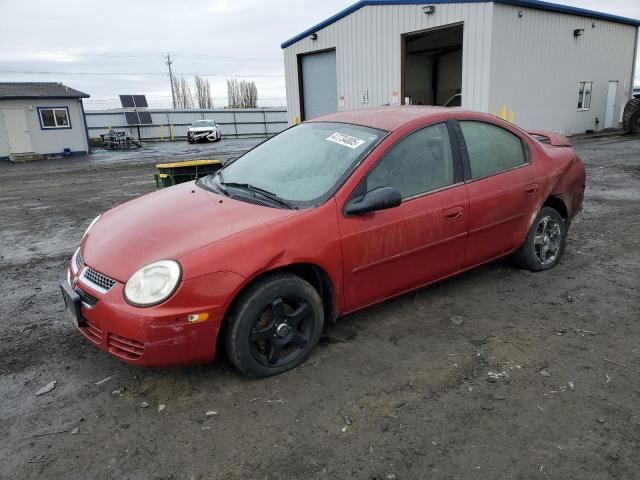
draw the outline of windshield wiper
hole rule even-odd
[[[248,190],[259,194],[265,197],[270,200],[286,207],[290,209],[296,209],[293,205],[281,198],[276,194],[267,190],[252,185],[248,183],[228,182],[224,182],[221,174],[219,174],[219,183],[225,187],[240,188]]]

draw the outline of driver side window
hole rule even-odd
[[[410,134],[397,142],[378,163],[370,173],[367,179],[367,192],[380,187],[394,187],[400,192],[403,200],[412,197],[450,185],[454,184],[454,167],[452,149],[447,127],[444,122],[426,127]]]

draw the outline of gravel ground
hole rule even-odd
[[[411,294],[341,319],[304,366],[276,378],[253,380],[238,374],[224,358],[201,367],[149,370],[129,366],[99,351],[74,330],[64,311],[58,288],[67,262],[90,219],[112,206],[153,189],[154,163],[187,158],[232,158],[259,140],[226,140],[214,145],[156,144],[145,150],[25,164],[0,163],[0,278],[3,286],[0,313],[0,478],[261,479],[343,478],[375,479],[625,479],[638,478],[640,438],[640,299],[640,138],[613,135],[573,140],[588,168],[588,184],[584,210],[571,227],[568,247],[561,264],[551,271],[535,274],[514,268],[508,261],[497,262]],[[56,380],[54,390],[36,397],[38,389]]]

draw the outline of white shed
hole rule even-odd
[[[619,126],[623,107],[631,95],[635,65],[637,36],[640,21],[582,9],[532,0],[435,0],[428,2],[409,0],[363,0],[283,43],[289,119],[292,123],[337,110],[394,104],[457,105],[502,116],[527,129],[544,129],[570,134]]]
[[[51,156],[76,154],[89,152],[88,138],[82,102],[82,98],[89,98],[87,94],[68,87],[60,83],[0,83],[0,159],[9,159],[14,161],[35,159]]]

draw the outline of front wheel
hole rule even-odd
[[[240,296],[230,315],[226,339],[227,352],[232,363],[242,372],[255,377],[266,377],[282,373],[299,365],[307,358],[319,340],[322,331],[324,315],[322,300],[314,287],[300,277],[290,274],[277,274],[259,280]]]
[[[543,207],[533,223],[521,247],[514,255],[514,259],[517,264],[522,267],[534,271],[540,271],[549,269],[558,264],[565,250],[567,232],[565,220],[561,216],[558,211],[550,207]]]

